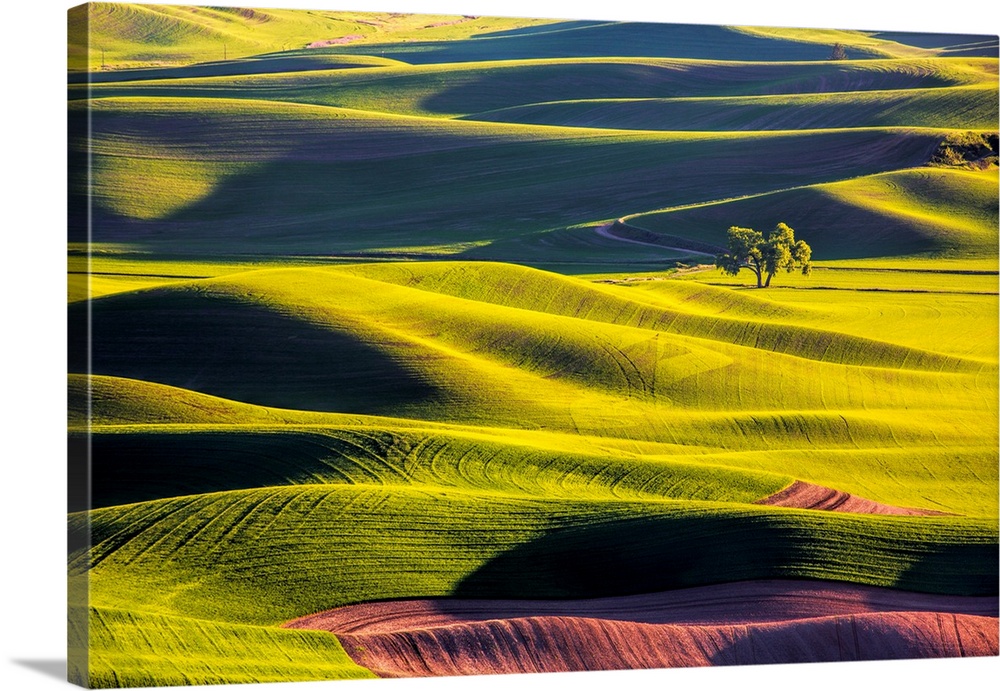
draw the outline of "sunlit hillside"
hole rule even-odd
[[[997,37],[980,36],[95,3],[70,13],[69,434],[72,448],[90,449],[90,491],[70,506],[70,678],[97,688],[997,654],[998,296]],[[778,257],[769,286],[757,289],[749,253],[735,272],[723,273],[733,225],[762,232],[759,256]],[[810,247],[805,267],[779,239],[764,239],[781,222]]]

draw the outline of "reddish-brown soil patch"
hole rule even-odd
[[[438,22],[429,24],[422,28],[433,28],[445,26],[449,26],[458,24],[470,21],[471,17],[462,17],[462,18],[455,20]]]
[[[998,651],[998,598],[923,594],[846,583],[786,580],[760,580],[630,596],[576,600],[464,600],[447,598],[366,603],[338,608],[288,622],[285,627],[335,632],[354,661],[385,677],[484,674],[850,660],[996,655]]]
[[[654,624],[715,625],[745,625],[832,616],[844,616],[886,612],[943,612],[994,617],[998,615],[998,598],[924,594],[847,583],[787,580],[760,580],[716,585],[628,596],[577,600],[472,600],[447,598],[403,600],[365,603],[338,608],[296,619],[284,625],[290,628],[324,630],[339,634],[377,634],[498,620],[546,617],[570,617]]]
[[[691,626],[640,623],[576,617],[537,617],[497,620],[387,633],[338,635],[350,657],[382,677],[398,677],[626,669],[723,665],[997,655],[997,619],[957,614],[891,612],[831,617],[749,625]]]
[[[885,504],[826,487],[796,480],[792,485],[770,496],[756,502],[756,504],[863,514],[900,515],[950,515],[945,513],[931,510],[896,506]]]
[[[307,45],[306,48],[319,48],[350,43],[364,37],[361,35],[348,35],[346,36],[313,42]]]

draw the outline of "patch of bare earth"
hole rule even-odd
[[[831,616],[841,616],[885,612],[945,612],[996,617],[998,613],[998,598],[918,593],[849,583],[799,580],[760,580],[731,583],[625,596],[576,600],[523,600],[419,599],[364,603],[332,609],[288,622],[285,627],[357,634],[384,633],[406,629],[426,628],[497,619],[555,616],[581,617],[655,624],[712,625],[741,625]]]
[[[765,505],[864,514],[897,515],[950,515],[943,512],[923,509],[896,506],[882,503],[823,486],[796,480],[792,485],[755,503]]]
[[[468,17],[463,17],[458,19],[449,21],[443,21],[439,22],[431,23],[422,28],[435,28],[445,26],[450,26],[462,23],[469,21],[474,18]]]
[[[363,35],[354,34],[336,38],[317,41],[311,43],[306,46],[306,48],[322,48],[337,45],[347,44],[363,38]]]
[[[892,612],[817,618],[765,624],[706,626],[659,625],[578,617],[536,617],[496,620],[379,634],[342,634],[337,637],[354,660],[383,677],[401,677],[574,671],[755,664],[997,655],[997,621],[991,618],[957,614]]]
[[[286,627],[334,632],[355,661],[382,676],[424,676],[671,667],[763,663],[997,655],[997,598],[921,594],[847,583],[783,580],[761,580],[630,596],[579,600],[490,600],[426,599],[358,604],[323,612],[286,623]]]

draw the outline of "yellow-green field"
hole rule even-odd
[[[593,598],[759,579],[812,579],[959,596],[997,595],[998,444],[997,53],[995,37],[964,37],[953,46],[902,34],[145,6],[98,3],[91,6],[92,44],[70,44],[70,333],[93,347],[69,349],[69,434],[73,443],[90,442],[92,493],[70,511],[70,675],[74,681],[105,687],[367,677],[333,635],[279,628],[286,621],[341,605],[404,598]],[[780,273],[768,289],[755,289],[750,272],[727,277],[711,265],[732,224],[767,230],[784,221],[813,247],[812,274]],[[798,480],[935,515],[854,514],[758,504]],[[975,153],[955,142],[992,140],[993,151]],[[851,60],[827,60],[833,43],[844,44]]]

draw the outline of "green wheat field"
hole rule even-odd
[[[529,621],[500,610],[479,619],[358,631],[285,626],[296,619],[351,605],[421,601],[441,611],[462,602],[571,603],[773,582],[975,604],[917,607],[937,614],[933,627],[907,606],[874,613],[823,609],[759,626],[814,625],[816,645],[773,643],[764,650],[777,661],[997,654],[998,458],[998,53],[997,37],[94,3],[69,11],[69,326],[69,431],[71,448],[90,449],[90,493],[69,506],[70,679],[97,688],[665,665],[661,658],[611,659],[589,631],[596,614],[531,615],[538,638],[504,635]],[[727,276],[714,266],[732,225],[768,232],[783,221],[812,248],[812,273],[780,271],[760,290],[750,270]],[[866,503],[864,510],[773,499],[800,484]],[[830,653],[821,631],[851,618],[857,649]],[[958,649],[922,642],[943,622],[954,626]],[[620,612],[600,624],[660,627],[698,622],[632,620]],[[856,643],[861,629],[911,645],[890,649]],[[713,665],[733,646],[717,634]]]

